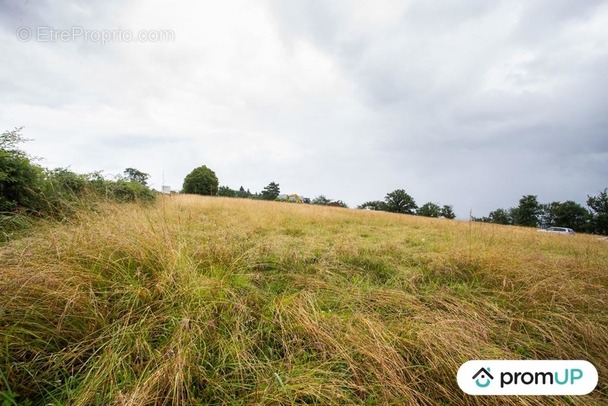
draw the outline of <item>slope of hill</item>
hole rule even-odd
[[[82,213],[74,223],[44,226],[31,236],[0,247],[0,398],[44,404],[281,404],[304,403],[331,404],[606,404],[608,400],[608,244],[594,237],[547,235],[529,229],[306,205],[191,196],[165,197],[152,206],[109,205],[99,214]],[[565,398],[521,397],[498,398],[465,396],[456,384],[456,371],[463,362],[473,359],[586,359],[596,366],[601,381],[590,396]]]

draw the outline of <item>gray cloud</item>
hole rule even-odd
[[[99,169],[117,173],[130,165],[151,173],[154,184],[160,186],[163,170],[167,182],[176,188],[191,169],[204,163],[215,169],[223,184],[259,190],[273,179],[286,191],[312,196],[322,193],[355,204],[382,197],[394,188],[405,188],[420,202],[452,203],[461,217],[515,204],[522,194],[535,193],[543,201],[572,199],[580,201],[606,187],[607,123],[605,101],[608,91],[608,2],[563,0],[507,1],[393,1],[363,2],[283,1],[206,3],[188,2],[170,6],[164,0],[123,2],[64,1],[61,7],[44,1],[16,2],[0,1],[0,124],[6,129],[25,124],[27,135],[37,140],[27,147],[53,165],[88,171]],[[51,25],[61,30],[76,25],[89,29],[174,29],[177,40],[169,43],[111,43],[103,45],[84,41],[60,43],[18,42],[14,36],[17,26]]]

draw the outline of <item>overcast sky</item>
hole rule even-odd
[[[403,187],[420,205],[428,201],[454,205],[457,217],[481,216],[496,208],[515,206],[523,194],[536,194],[542,202],[571,199],[584,204],[587,194],[595,195],[608,186],[608,1],[574,0],[311,1],[251,0],[194,1],[128,0],[83,1],[0,0],[0,132],[24,125],[24,135],[33,139],[24,149],[41,158],[45,167],[68,167],[77,172],[100,170],[111,176],[131,166],[150,174],[153,187],[160,189],[164,173],[165,183],[179,190],[186,174],[203,163],[215,171],[222,185],[259,191],[272,180],[280,184],[282,192],[312,197],[322,194],[355,206],[367,200],[382,200],[387,192]],[[65,37],[52,39],[51,29]],[[114,37],[103,44],[102,35]]]

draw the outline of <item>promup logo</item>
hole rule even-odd
[[[476,385],[481,388],[485,388],[489,386],[491,382],[494,378],[490,373],[490,369],[489,367],[487,368],[481,368],[473,377],[474,380]]]
[[[586,361],[558,360],[538,361],[526,360],[487,360],[483,361],[468,361],[459,368],[457,376],[458,385],[465,393],[473,395],[585,395],[594,390],[598,381],[597,371],[593,365]]]

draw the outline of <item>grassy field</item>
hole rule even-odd
[[[0,247],[0,403],[94,405],[209,404],[389,404],[414,405],[507,404],[530,405],[551,404],[608,405],[608,244],[586,234],[573,237],[542,234],[530,229],[326,207],[235,199],[177,196],[160,200],[152,206],[109,205],[97,213],[82,213],[71,223],[41,225],[30,235]],[[601,377],[596,391],[585,397],[475,397],[464,395],[455,382],[458,367],[469,359],[586,359],[595,365]]]

